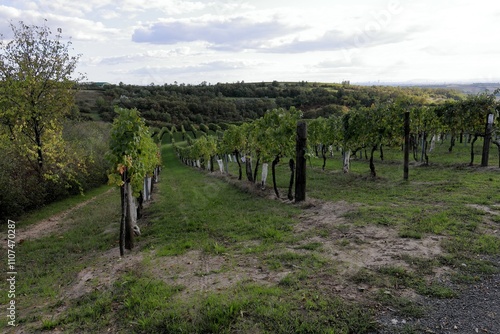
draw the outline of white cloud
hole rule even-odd
[[[338,30],[331,30],[326,32],[319,38],[307,40],[302,40],[296,39],[291,42],[268,48],[262,49],[262,51],[280,53],[298,53],[318,51],[332,51],[344,49],[361,48],[369,47],[377,45],[395,43],[399,42],[407,38],[408,33],[402,32],[389,32],[383,31],[367,34],[361,31],[352,33]]]
[[[173,77],[180,82],[222,81],[303,80],[337,80],[366,81],[409,80],[415,78],[463,78],[500,77],[496,64],[500,55],[500,44],[496,43],[500,2],[459,0],[449,1],[422,0],[417,2],[397,0],[314,1],[290,0],[87,0],[83,2],[64,0],[3,0],[0,6],[0,30],[8,39],[10,31],[9,22],[16,23],[21,20],[28,24],[44,25],[44,18],[53,32],[60,27],[64,38],[72,36],[74,51],[83,54],[78,70],[89,73],[89,80],[97,81],[149,83],[154,79],[163,82]]]
[[[10,7],[0,6],[0,27],[7,37],[11,35],[10,22],[15,25],[22,20],[25,24],[32,25],[48,25],[54,33],[58,27],[62,29],[64,38],[70,37],[74,40],[93,41],[104,41],[110,39],[117,38],[120,34],[120,29],[106,27],[103,23],[94,21],[84,18],[74,17],[52,14],[43,14],[34,10],[21,10]]]
[[[209,72],[244,69],[248,68],[248,64],[243,61],[227,60],[217,60],[215,61],[205,62],[194,65],[181,66],[169,67],[156,67],[148,66],[132,70],[128,73],[136,75],[166,75],[177,74],[194,73],[199,74]]]
[[[136,29],[132,37],[133,41],[140,43],[165,44],[173,44],[184,42],[204,41],[210,43],[212,48],[218,50],[229,50],[240,51],[246,49],[258,48],[264,42],[270,39],[289,34],[304,28],[281,23],[277,18],[256,21],[248,17],[238,16],[226,18],[210,17],[199,18],[184,20],[170,20],[151,24]]]
[[[94,58],[89,61],[95,66],[100,65],[110,66],[117,65],[121,65],[129,63],[136,63],[152,61],[167,60],[168,58],[180,56],[185,56],[190,54],[190,49],[185,47],[183,48],[178,48],[171,50],[153,50],[139,53],[124,55],[108,57],[100,58]]]

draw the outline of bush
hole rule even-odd
[[[26,168],[27,160],[23,159],[8,147],[2,147],[2,153],[0,156],[0,219],[2,223],[9,219],[15,219],[28,210],[33,209],[42,205],[45,197],[44,187],[40,185],[39,178],[32,170]]]
[[[60,167],[62,171],[56,172],[49,180],[38,174],[29,159],[20,155],[5,137],[0,142],[0,149],[2,153],[0,157],[0,218],[2,223],[9,219],[16,219],[24,213],[38,208],[46,204],[101,185],[107,182],[107,173],[111,164],[104,158],[108,149],[111,124],[102,122],[85,122],[67,121],[64,127],[63,134],[65,149],[72,157],[70,165]]]
[[[105,159],[105,155],[108,150],[109,146],[111,124],[102,122],[79,122],[77,123],[66,123],[64,131],[64,137],[70,150],[77,152],[86,168],[78,173],[76,181],[82,186],[83,190],[87,190],[101,185],[107,182],[107,174],[111,164]]]

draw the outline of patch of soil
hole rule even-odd
[[[159,257],[154,259],[149,267],[153,275],[172,285],[182,286],[186,288],[181,292],[181,297],[191,294],[201,292],[201,293],[220,290],[233,286],[242,281],[267,285],[276,284],[287,275],[290,271],[269,271],[259,265],[259,260],[248,256],[236,256],[230,258],[224,255],[210,255],[202,251],[192,250],[182,255],[165,257]]]
[[[500,215],[500,211],[496,211],[500,208],[498,206],[494,206],[496,210],[492,209],[491,207],[484,205],[473,204],[469,204],[466,206],[485,212],[486,214],[495,215]]]
[[[488,206],[484,205],[472,204],[468,204],[467,206],[474,209],[484,212],[485,214],[483,219],[484,225],[482,226],[483,232],[491,235],[500,236],[500,224],[494,220],[498,220],[498,216],[500,216],[500,206],[498,205]]]
[[[373,270],[386,266],[393,266],[409,268],[407,262],[403,259],[405,255],[418,258],[431,259],[436,257],[443,252],[440,246],[443,236],[431,236],[420,239],[401,238],[394,228],[377,225],[355,226],[349,223],[342,217],[357,206],[343,201],[337,202],[323,202],[315,200],[309,204],[310,208],[305,211],[300,218],[300,222],[295,227],[295,232],[308,236],[301,243],[305,245],[311,243],[321,243],[322,255],[336,264],[336,274],[323,277],[321,284],[325,284],[337,294],[349,299],[357,299],[361,298],[360,291],[364,291],[369,287],[357,286],[348,280],[349,278],[363,268]],[[447,272],[443,269],[435,272],[435,276],[443,275]]]
[[[125,272],[131,269],[137,270],[138,266],[140,266],[143,259],[143,254],[137,251],[137,249],[130,252],[128,250],[124,258],[120,257],[119,250],[118,248],[113,248],[100,254],[92,265],[83,269],[83,270],[78,273],[75,283],[70,286],[65,290],[63,295],[64,299],[75,299],[95,290],[103,290],[107,289]]]

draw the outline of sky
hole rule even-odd
[[[10,25],[22,21],[27,24],[48,25],[54,33],[61,27],[63,37],[72,40],[72,55],[80,55],[77,71],[86,75],[87,81],[145,85],[218,83],[232,82],[293,81],[371,83],[441,83],[500,82],[500,1],[480,0],[299,0],[78,0],[0,0],[0,30],[6,42],[12,37]]]

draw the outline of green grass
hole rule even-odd
[[[117,190],[108,192],[107,187],[47,207],[18,222],[25,226],[67,209],[96,195],[99,199],[67,215],[63,220],[69,227],[56,234],[17,245],[19,306],[19,323],[31,330],[59,330],[64,332],[207,333],[366,333],[376,331],[374,301],[387,306],[404,316],[423,317],[427,311],[399,292],[409,290],[433,298],[453,298],[457,292],[431,278],[438,267],[450,267],[450,279],[455,283],[471,283],[498,271],[498,265],[483,259],[500,255],[500,238],[485,233],[484,222],[498,223],[498,217],[473,208],[467,204],[491,206],[500,203],[500,181],[497,169],[467,168],[467,147],[457,147],[452,154],[445,153],[447,145],[437,146],[428,167],[410,166],[410,182],[403,182],[399,149],[385,148],[385,162],[376,161],[378,179],[370,178],[367,160],[353,160],[350,174],[342,174],[339,155],[329,160],[325,171],[321,170],[321,159],[312,159],[308,166],[308,196],[327,201],[344,201],[352,205],[339,224],[331,227],[319,226],[304,232],[294,232],[303,211],[300,206],[255,195],[256,191],[243,191],[237,186],[201,171],[181,165],[169,145],[163,145],[164,168],[141,227],[142,234],[137,240],[138,250],[144,259],[135,267],[117,272],[110,287],[96,286],[77,298],[65,298],[64,292],[76,284],[78,272],[95,265],[102,252],[115,248],[118,255],[117,240],[120,204]],[[363,294],[366,302],[353,303],[342,299],[329,286],[339,276],[338,263],[329,258],[323,243],[310,237],[331,238],[338,234],[349,234],[350,228],[371,225],[395,230],[401,238],[423,239],[432,236],[439,237],[444,253],[432,259],[414,256],[402,256],[396,259],[406,265],[389,265],[378,268],[362,268],[347,279],[349,284],[365,285],[377,292]],[[153,264],[183,259],[191,254],[206,258],[224,260],[223,266],[206,273],[203,268],[191,269],[199,279],[220,273],[226,274],[245,266],[277,279],[264,282],[248,276],[217,289],[191,290],[188,281],[173,283],[169,278],[178,275],[172,267],[165,268],[166,275],[159,274]],[[278,186],[284,198],[289,176],[288,165],[281,163],[277,169]],[[340,249],[359,246],[353,238],[338,238],[331,243]],[[231,163],[231,174],[237,174],[237,163]],[[4,306],[7,297],[2,294],[0,301]],[[267,188],[272,187],[269,174]],[[0,326],[7,323],[1,318]]]
[[[375,296],[375,300],[397,311],[398,314],[405,317],[420,318],[424,316],[426,311],[425,309],[417,304],[413,301],[407,298],[394,295],[387,290],[382,289],[377,291]]]
[[[97,200],[91,202],[87,205],[72,212],[65,218],[65,232],[27,241],[16,245],[16,269],[18,273],[16,281],[16,289],[17,303],[22,315],[18,321],[21,325],[31,319],[43,320],[43,327],[51,327],[54,321],[45,317],[33,307],[41,301],[46,305],[57,303],[61,290],[74,282],[79,272],[84,268],[93,264],[95,254],[116,247],[116,242],[118,235],[119,212],[120,208],[118,190],[108,192],[109,188],[107,187],[94,191],[92,196],[98,196]],[[61,210],[69,209],[68,199],[60,203],[53,205]],[[45,218],[55,209],[50,207],[39,216]],[[1,294],[0,303],[7,303],[6,294]],[[111,226],[118,232],[116,234],[106,233]],[[81,202],[86,199],[79,197]],[[74,199],[69,200],[73,204]]]
[[[89,200],[96,196],[98,196],[111,189],[111,186],[104,185],[104,186],[89,190],[82,195],[81,194],[72,196],[60,201],[48,204],[42,208],[28,214],[27,214],[16,221],[16,227],[25,227],[34,223],[48,218],[56,214],[67,210],[84,201]],[[2,229],[6,229],[5,225],[0,225]]]

